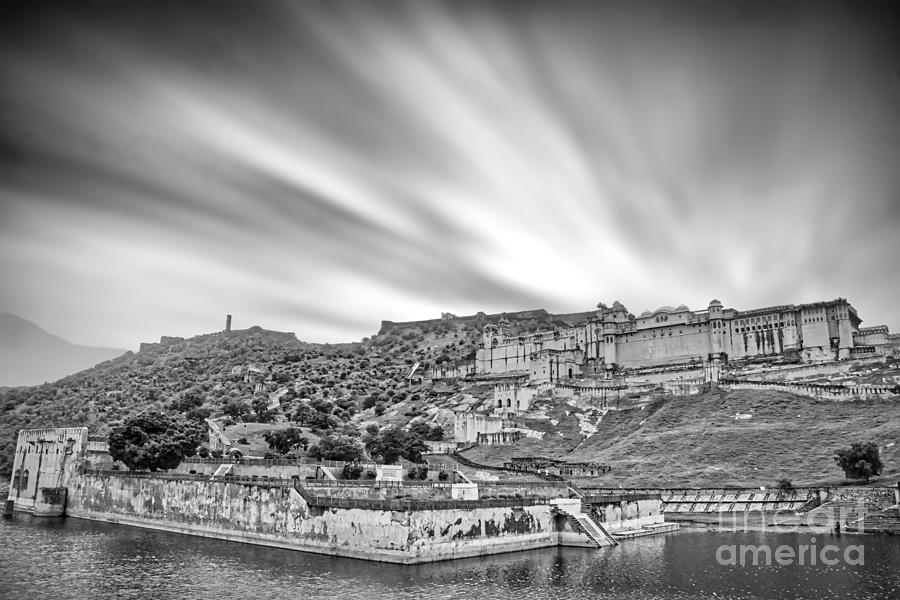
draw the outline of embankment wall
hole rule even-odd
[[[417,563],[551,546],[558,543],[550,504],[493,507],[463,502],[444,510],[382,510],[312,506],[291,486],[205,481],[194,478],[176,479],[83,474],[74,476],[69,484],[67,514],[75,517],[326,554],[402,563]]]

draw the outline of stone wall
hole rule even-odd
[[[619,499],[607,501],[596,499],[590,501],[590,513],[598,523],[602,524],[611,532],[632,529],[639,529],[645,525],[662,523],[664,519],[660,500],[658,496],[654,498],[628,499]]]
[[[550,504],[492,507],[462,502],[454,504],[463,507],[440,510],[373,510],[361,508],[326,508],[310,505],[295,488],[205,481],[86,474],[77,476],[70,482],[67,512],[69,516],[327,554],[399,563],[417,563],[550,546],[558,543]]]
[[[464,442],[477,442],[479,434],[486,433],[496,433],[502,431],[504,425],[504,421],[501,417],[470,412],[464,413],[456,413],[454,424],[454,440]]]
[[[55,488],[64,487],[67,481],[72,477],[84,456],[88,440],[88,428],[48,428],[40,429],[20,430],[13,462],[11,483],[7,499],[14,501],[15,510],[33,511],[41,488]]]
[[[868,358],[859,360],[839,361],[833,361],[824,363],[797,365],[772,365],[768,364],[756,367],[745,367],[734,373],[732,378],[751,378],[759,380],[773,380],[780,379],[789,380],[820,375],[829,375],[849,372],[850,368],[866,366],[877,366],[884,363],[884,358]]]
[[[885,385],[857,384],[820,384],[800,382],[774,381],[760,381],[736,379],[721,379],[720,384],[732,389],[776,390],[792,393],[818,399],[846,401],[857,399],[885,399],[897,397],[900,393],[900,385],[889,386]]]

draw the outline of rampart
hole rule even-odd
[[[68,516],[326,554],[398,563],[416,563],[552,546],[558,543],[554,512],[547,498],[470,500],[382,500],[317,496],[292,480],[271,480],[267,482],[210,481],[206,476],[85,472],[69,481]]]
[[[722,378],[719,383],[724,386],[733,389],[775,390],[788,392],[817,399],[844,401],[859,399],[881,399],[894,398],[900,395],[900,385],[844,384],[821,384],[805,382],[760,380]]]

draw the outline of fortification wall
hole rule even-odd
[[[170,480],[87,474],[77,476],[70,482],[67,514],[73,517],[98,520],[215,538],[335,555],[398,563],[416,563],[551,546],[557,544],[550,504],[538,504],[529,506],[456,508],[443,510],[376,510],[360,508],[326,508],[309,505],[297,491],[289,487],[274,487],[194,480]]]
[[[618,531],[632,529],[639,529],[646,525],[662,523],[664,518],[659,497],[646,499],[622,500],[609,502],[597,501],[592,501],[590,512],[598,522],[602,524],[610,531]]]
[[[331,498],[349,498],[379,500],[397,500],[401,499],[424,500],[452,500],[452,483],[426,483],[418,481],[405,481],[390,485],[394,482],[358,481],[348,482],[304,482],[307,492],[313,496],[325,496]]]
[[[314,463],[306,464],[281,465],[265,463],[261,464],[252,464],[230,463],[226,461],[184,461],[177,467],[168,471],[172,473],[190,474],[193,470],[194,473],[212,475],[221,464],[232,464],[229,475],[241,477],[265,477],[285,479],[298,478],[302,480],[308,477],[316,478],[319,466]],[[335,475],[340,477],[341,469],[328,468]]]
[[[834,384],[817,384],[800,382],[778,381],[760,381],[733,379],[721,379],[720,384],[732,389],[746,389],[783,391],[818,399],[846,401],[857,399],[883,399],[894,398],[900,395],[900,386],[857,384],[846,385]]]
[[[876,366],[884,363],[884,359],[879,357],[844,361],[833,361],[824,363],[797,365],[768,365],[755,368],[743,368],[735,376],[744,377],[752,375],[754,379],[762,379],[767,380],[780,379],[789,380],[818,375],[829,375],[848,372],[851,368],[865,366]]]
[[[62,488],[74,474],[80,461],[83,457],[88,443],[88,428],[80,428],[53,428],[20,430],[13,462],[11,483],[7,498],[14,501],[15,510],[33,510],[42,488]]]

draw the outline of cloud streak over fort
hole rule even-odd
[[[234,313],[237,328],[254,324],[291,331],[310,341],[351,341],[374,332],[380,319],[398,320],[543,307],[558,312],[583,310],[617,297],[636,310],[681,302],[699,310],[714,296],[738,308],[848,296],[866,321],[900,328],[897,315],[900,206],[897,44],[877,3],[856,14],[829,7],[778,8],[719,2],[621,4],[437,3],[193,3],[100,2],[76,9],[35,8],[3,15],[12,32],[0,44],[0,270],[0,306],[78,343],[130,347],[163,334],[186,335],[220,328],[223,314]]]

